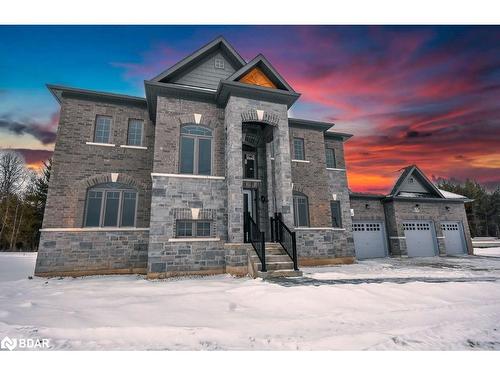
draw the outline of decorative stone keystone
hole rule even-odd
[[[191,208],[191,212],[192,218],[193,220],[197,220],[199,218],[199,214],[200,210],[199,208]]]
[[[196,124],[200,124],[201,119],[202,115],[200,114],[196,114],[195,112],[194,116],[195,122]]]

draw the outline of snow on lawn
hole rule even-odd
[[[484,256],[489,256],[500,257],[500,247],[493,247],[491,248],[476,248],[474,249],[474,253],[475,255]]]
[[[305,277],[288,280],[267,281],[221,275],[208,277],[171,279],[162,281],[149,281],[140,276],[100,276],[77,278],[27,278],[32,274],[36,254],[16,254],[0,253],[0,338],[48,338],[53,349],[83,350],[112,349],[228,350],[249,349],[281,349],[288,350],[333,349],[424,350],[447,349],[500,349],[500,259],[480,257],[454,258],[388,259],[365,261],[352,265],[304,269]]]

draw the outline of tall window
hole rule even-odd
[[[104,116],[98,115],[96,118],[95,130],[94,135],[94,142],[99,143],[110,143],[110,137],[112,118],[108,116]]]
[[[295,192],[293,193],[294,215],[294,225],[298,227],[309,227],[309,219],[308,200],[307,196],[301,193]]]
[[[176,220],[176,237],[211,237],[211,221],[183,220]]]
[[[211,175],[212,155],[212,130],[198,125],[186,125],[181,128],[180,157],[180,173],[188,174]]]
[[[136,146],[142,146],[143,132],[143,120],[131,119],[130,118],[128,126],[127,145]]]
[[[87,195],[84,225],[86,227],[134,227],[136,221],[137,199],[137,192],[128,186],[120,183],[104,183],[96,185],[88,190]]]
[[[335,152],[333,148],[326,148],[326,164],[327,168],[336,168],[336,163]]]
[[[297,160],[305,160],[304,141],[304,139],[300,138],[295,138],[293,139],[294,149],[294,159]]]
[[[331,201],[331,207],[332,225],[333,227],[340,228],[342,227],[341,213],[340,202],[338,201]]]

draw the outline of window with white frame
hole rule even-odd
[[[224,60],[219,58],[215,58],[215,68],[218,69],[224,69]]]
[[[308,200],[307,196],[301,193],[297,192],[293,192],[294,216],[294,225],[297,227],[309,227],[309,217]]]
[[[142,120],[134,119],[129,119],[127,139],[127,145],[136,146],[142,146],[143,140],[143,127],[144,123]]]
[[[99,115],[96,118],[95,128],[94,135],[94,142],[99,143],[110,143],[111,128],[112,122],[112,117]]]
[[[297,160],[305,160],[304,141],[304,139],[302,138],[295,138],[293,139],[294,151],[294,159]]]
[[[136,224],[137,200],[137,191],[127,185],[119,183],[102,183],[88,189],[85,210],[84,227],[134,227]]]
[[[203,126],[195,125],[185,125],[181,128],[180,147],[180,155],[179,170],[181,174],[211,175],[212,163],[212,130]]]
[[[176,220],[176,237],[180,238],[201,237],[210,237],[212,233],[211,226],[211,221],[203,220]]]

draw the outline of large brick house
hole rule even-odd
[[[53,166],[35,273],[42,276],[117,273],[146,273],[150,278],[189,274],[233,273],[254,275],[267,269],[262,275],[297,275],[301,265],[323,265],[354,262],[356,255],[361,258],[384,256],[421,256],[471,253],[471,243],[464,208],[464,198],[441,191],[415,166],[405,168],[390,195],[354,194],[348,190],[343,145],[352,135],[331,130],[334,124],[288,117],[288,111],[300,96],[262,54],[247,63],[224,38],[219,37],[152,79],[145,81],[146,98],[51,85],[47,86],[62,107],[53,160]]]

